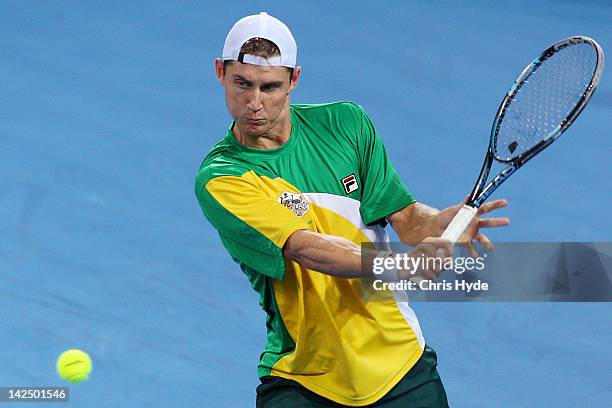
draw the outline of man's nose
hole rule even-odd
[[[263,105],[261,99],[261,94],[260,90],[256,89],[254,90],[253,90],[249,96],[249,101],[247,105],[248,109],[254,112],[256,112],[262,109]]]

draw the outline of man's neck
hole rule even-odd
[[[285,144],[289,139],[291,135],[292,125],[290,119],[286,121],[286,122],[274,127],[264,134],[258,135],[249,135],[243,132],[236,126],[232,127],[232,132],[235,138],[239,143],[249,147],[260,149],[269,150],[278,148]]]

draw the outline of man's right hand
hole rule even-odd
[[[397,271],[399,280],[420,280],[425,279],[434,281],[440,273],[444,270],[445,261],[453,256],[453,245],[449,240],[437,237],[428,237],[421,242],[411,251],[406,254],[409,257],[414,259],[408,263],[409,267],[408,269],[399,268]]]

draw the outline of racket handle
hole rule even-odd
[[[464,205],[455,216],[444,232],[441,237],[449,240],[454,243],[458,241],[459,238],[473,219],[477,211],[477,209],[468,205]]]

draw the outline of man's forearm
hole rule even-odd
[[[361,269],[361,247],[348,239],[314,232],[305,230],[300,230],[295,232],[290,236],[285,245],[283,250],[286,258],[299,264],[303,267],[326,274],[346,278],[352,278],[363,277]]]
[[[343,278],[364,278],[388,280],[407,279],[412,279],[415,273],[427,279],[435,279],[442,269],[442,263],[433,262],[433,266],[422,266],[417,269],[403,268],[396,266],[385,266],[386,271],[380,270],[374,275],[374,259],[382,255],[373,250],[364,250],[353,242],[343,238],[304,230],[300,230],[292,234],[287,241],[284,248],[284,254],[287,259],[297,263],[304,268],[330,275]],[[448,241],[437,238],[427,238],[404,256],[420,258],[427,257],[439,257],[443,259],[452,255],[452,246]],[[385,253],[384,256],[399,256],[400,254]],[[383,266],[379,262],[378,269]]]

